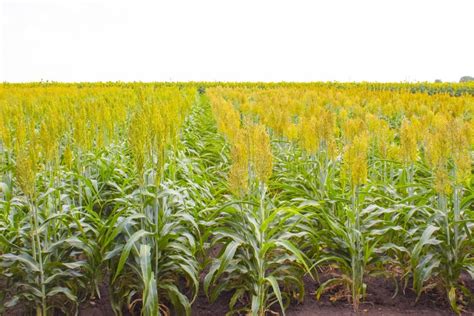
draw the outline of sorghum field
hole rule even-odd
[[[35,83],[0,85],[0,315],[226,315],[345,315],[354,312],[391,315],[409,313],[431,315],[474,313],[474,182],[473,171],[474,139],[474,84],[282,83],[92,83],[76,84]]]

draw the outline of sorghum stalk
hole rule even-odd
[[[458,249],[459,235],[459,233],[460,209],[460,202],[462,198],[462,189],[461,185],[458,184],[456,180],[456,168],[454,168],[453,171],[455,182],[453,188],[453,201],[454,223],[454,242],[455,252],[457,253]]]
[[[408,188],[408,192],[410,199],[413,195],[413,189],[412,185],[413,181],[414,165],[412,161],[407,167],[407,174]]]
[[[353,189],[352,196],[352,207],[355,214],[355,220],[353,232],[353,240],[355,249],[353,249],[352,262],[352,290],[353,306],[355,311],[357,311],[359,307],[360,301],[360,291],[363,285],[363,261],[362,236],[360,219],[359,202],[358,204],[359,196],[359,187],[357,186]]]
[[[40,280],[41,294],[41,307],[37,307],[36,312],[38,316],[43,316],[47,315],[46,289],[45,286],[45,277],[43,263],[42,246],[41,241],[38,230],[39,229],[37,208],[33,202],[28,198],[30,207],[33,213],[32,219],[33,223],[33,254],[35,259],[38,263],[39,267]]]
[[[155,255],[154,253],[155,261],[154,271],[155,277],[155,281],[158,282],[159,278],[159,243],[157,239],[159,238],[159,219],[160,207],[162,207],[159,202],[158,197],[161,181],[163,178],[163,168],[157,172],[154,177],[157,177],[159,171],[161,174],[159,179],[155,179],[156,186],[156,190],[154,199],[154,203],[153,207],[154,211],[154,220],[155,230],[154,234],[153,241],[155,245]],[[157,295],[156,299],[157,301],[156,303],[159,307],[159,295]]]

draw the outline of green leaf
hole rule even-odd
[[[3,194],[8,195],[9,191],[9,188],[7,184],[3,182],[0,182],[0,193],[5,193]]]
[[[220,261],[220,265],[216,275],[218,277],[226,268],[229,263],[234,257],[236,251],[240,244],[239,242],[233,241],[227,245],[226,249],[222,255],[219,259]]]
[[[19,301],[19,297],[16,295],[14,296],[9,300],[5,303],[5,307],[10,308],[16,306]]]
[[[432,234],[438,230],[439,230],[439,227],[436,227],[432,225],[429,225],[424,231],[420,239],[415,246],[412,252],[412,256],[416,258],[418,257],[422,249],[425,245],[435,245],[441,243],[441,241],[434,239],[431,238]]]
[[[467,273],[468,273],[473,280],[474,280],[474,265],[467,265],[466,268]]]
[[[188,316],[192,315],[191,314],[191,306],[188,299],[185,295],[180,292],[176,285],[167,283],[158,283],[158,287],[166,291],[169,296],[172,303],[175,308],[178,308],[184,310],[185,314]]]
[[[30,255],[26,254],[17,255],[11,254],[5,254],[0,256],[3,259],[15,262],[20,262],[26,265],[31,271],[36,272],[40,272],[40,268],[39,265]]]
[[[256,316],[259,315],[259,312],[261,308],[260,303],[259,297],[254,295],[253,294],[251,304],[251,308],[252,316]]]
[[[150,246],[141,244],[140,246],[139,259],[141,271],[141,275],[143,283],[143,293],[142,298],[143,304],[142,309],[146,315],[159,315],[158,306],[158,294],[157,290],[156,281],[152,271],[150,253]]]
[[[113,283],[120,274],[129,256],[132,247],[136,248],[135,244],[140,238],[151,235],[153,234],[143,230],[139,230],[133,234],[127,242],[122,251],[117,268],[115,274],[113,278]]]
[[[235,305],[239,299],[243,297],[245,294],[245,290],[242,288],[240,288],[236,290],[232,296],[229,302],[229,306],[230,310],[233,310]]]
[[[61,294],[65,295],[68,299],[74,302],[77,302],[77,297],[72,293],[70,289],[63,287],[57,286],[48,291],[47,296],[51,297],[57,295],[57,294]]]
[[[310,273],[310,270],[307,264],[307,260],[305,258],[304,254],[298,249],[288,240],[280,240],[275,242],[277,243],[275,244],[283,246],[286,249],[291,253],[297,257],[299,263],[303,265],[308,273]]]
[[[77,261],[75,262],[63,263],[63,265],[70,269],[77,269],[85,266],[88,263],[85,261]]]
[[[209,297],[209,288],[213,282],[215,275],[218,270],[220,265],[218,261],[215,261],[215,262],[211,267],[205,277],[203,282],[204,290],[207,296]]]
[[[283,316],[285,315],[285,308],[283,304],[282,296],[280,290],[277,280],[272,276],[268,276],[266,279],[271,285],[276,296],[280,305],[282,312]]]

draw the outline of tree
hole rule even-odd
[[[474,77],[468,76],[464,76],[462,77],[461,77],[459,82],[469,82],[474,81]]]

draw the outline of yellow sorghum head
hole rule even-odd
[[[31,151],[35,149],[30,150],[22,149],[18,154],[16,158],[16,167],[15,169],[17,181],[20,188],[24,194],[31,198],[34,194],[35,188],[35,180],[37,169],[35,155]]]
[[[298,124],[295,124],[291,122],[286,125],[286,130],[285,128],[284,134],[287,138],[288,140],[292,141],[296,141],[298,137]]]
[[[146,148],[147,135],[147,131],[144,127],[142,118],[140,114],[136,113],[131,120],[128,131],[128,143],[130,147],[131,153],[134,160],[137,171],[137,176],[141,179],[145,168]]]
[[[242,196],[248,191],[249,173],[249,156],[250,154],[248,150],[249,146],[248,140],[248,136],[246,132],[242,132],[237,134],[232,145],[231,154],[232,164],[229,171],[229,187],[232,193],[238,196]]]
[[[362,184],[366,183],[367,179],[368,169],[368,141],[369,141],[367,133],[363,133],[356,136],[350,144],[346,146],[346,149],[344,155],[344,170],[349,173],[351,182],[351,186],[354,188]]]
[[[254,125],[251,129],[252,140],[251,144],[253,148],[254,154],[252,158],[256,176],[259,181],[266,183],[270,177],[272,173],[273,162],[272,159],[272,154],[270,140],[269,136],[264,126],[260,124]]]
[[[63,154],[63,162],[65,166],[69,169],[71,169],[73,165],[73,154],[70,143],[69,145],[68,143],[65,147]]]
[[[396,144],[390,144],[387,150],[387,158],[390,160],[395,161],[399,161],[401,154],[400,146]]]
[[[451,122],[450,127],[450,139],[452,158],[454,163],[455,171],[455,183],[460,184],[469,181],[471,177],[471,156],[469,148],[470,146],[470,125],[461,118],[456,118]]]
[[[451,191],[448,169],[448,160],[450,155],[449,134],[449,122],[447,118],[444,114],[439,113],[434,116],[430,132],[426,136],[425,144],[427,160],[433,169],[435,178],[435,189],[438,193],[448,195]]]
[[[338,156],[339,152],[337,151],[339,150],[337,142],[335,138],[333,136],[327,143],[327,149],[329,158],[334,161]]]
[[[404,119],[401,126],[400,131],[400,147],[402,159],[405,163],[411,163],[416,161],[417,157],[417,133],[416,126],[412,124],[406,119]]]
[[[356,119],[349,119],[343,123],[343,131],[344,139],[346,140],[346,144],[350,142],[358,135],[366,132],[366,128],[364,123],[365,122],[358,118],[354,118]]]
[[[440,166],[435,168],[434,172],[435,178],[435,188],[436,192],[446,195],[449,195],[451,192],[451,185],[447,168],[443,166]]]
[[[389,157],[389,153],[390,147],[392,143],[394,135],[394,132],[390,129],[389,124],[385,121],[380,121],[380,123],[378,129],[375,133],[375,136],[377,144],[376,143],[378,155],[383,159],[388,159]]]
[[[310,117],[305,117],[301,118],[301,121],[299,125],[300,129],[299,136],[301,147],[307,152],[314,155],[318,151],[320,142],[317,118],[313,116]]]
[[[449,143],[448,134],[449,136],[449,122],[445,116],[439,114],[434,117],[432,126],[430,132],[426,134],[425,144],[427,159],[431,166],[437,166],[446,164],[449,157],[450,148]]]

